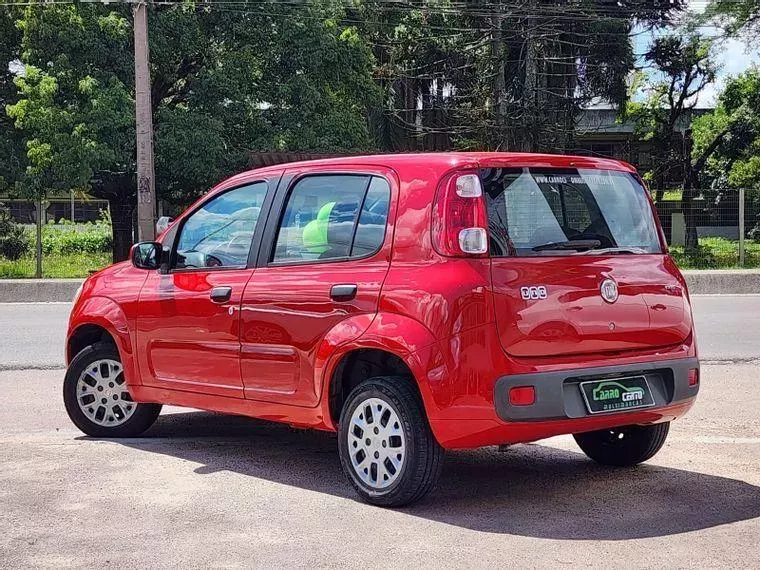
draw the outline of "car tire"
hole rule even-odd
[[[398,507],[411,504],[421,499],[432,489],[440,475],[443,463],[444,451],[432,434],[421,399],[412,381],[405,377],[386,376],[372,378],[356,387],[349,395],[341,413],[339,432],[339,455],[344,472],[362,500],[375,505],[387,507]]]
[[[669,431],[669,422],[648,425],[632,425],[578,434],[573,435],[576,441],[583,452],[590,458],[598,463],[605,465],[623,467],[632,466],[646,461],[654,456],[663,446]]]
[[[161,410],[161,405],[157,404],[136,403],[131,400],[124,377],[118,350],[113,344],[100,342],[87,347],[74,357],[67,370],[63,385],[63,396],[65,407],[70,419],[84,433],[92,437],[113,438],[135,437],[141,434],[153,424]]]

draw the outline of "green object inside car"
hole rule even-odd
[[[317,214],[316,218],[308,223],[304,228],[302,238],[304,246],[312,253],[324,253],[328,247],[328,225],[331,212],[336,203],[334,202],[328,202],[321,207]]]

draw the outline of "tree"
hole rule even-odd
[[[151,6],[149,32],[155,141],[157,194],[179,205],[188,203],[225,175],[246,168],[252,150],[357,149],[371,146],[365,113],[375,94],[371,80],[371,55],[350,26],[339,24],[342,9],[338,1],[309,6],[268,7],[255,2],[229,12],[204,2],[188,2],[176,6]],[[19,21],[24,75],[15,79],[21,99],[7,110],[27,140],[28,165],[24,185],[41,191],[87,188],[96,197],[109,199],[114,231],[114,260],[125,259],[131,242],[135,203],[134,76],[130,6],[83,3],[74,5],[28,6]]]
[[[683,202],[688,205],[695,196],[695,190],[704,179],[703,174],[710,161],[713,175],[718,164],[726,173],[718,178],[734,184],[750,186],[756,185],[760,179],[760,161],[756,158],[760,147],[760,117],[757,112],[760,107],[760,72],[755,68],[729,82],[719,99],[719,104],[712,113],[695,122],[696,136],[689,130],[687,134],[687,148],[689,152],[683,190]],[[686,249],[697,249],[696,222],[686,217]],[[685,215],[693,214],[692,207],[685,208]]]
[[[15,103],[17,96],[13,81],[13,72],[11,68],[20,55],[20,33],[14,24],[19,11],[12,7],[0,6],[0,193],[12,189],[22,173],[24,164],[24,155],[21,135],[13,128],[13,123],[4,111],[6,106]]]
[[[711,42],[696,34],[685,36],[671,34],[656,38],[643,58],[654,69],[645,79],[643,87],[647,97],[642,101],[631,101],[625,110],[625,116],[634,123],[636,132],[640,140],[650,142],[653,168],[644,174],[655,189],[656,201],[661,201],[672,170],[682,171],[685,160],[691,155],[685,149],[683,135],[692,118],[692,111],[697,103],[699,94],[709,85],[714,82],[717,69],[710,55]]]
[[[731,35],[743,34],[752,39],[760,39],[760,0],[712,0],[706,8],[703,19],[711,20],[719,24]]]
[[[755,67],[729,80],[720,95],[715,109],[710,113],[696,119],[693,124],[695,153],[702,154],[721,133],[726,133],[721,139],[721,144],[711,153],[706,162],[700,182],[704,185],[738,188],[760,188],[760,68]]]
[[[582,108],[598,97],[621,105],[626,99],[626,80],[635,63],[629,36],[635,21],[655,26],[681,10],[686,2],[580,0],[572,3],[560,0],[492,1],[451,2],[447,0],[429,0],[397,5],[372,0],[360,3],[353,13],[369,36],[378,65],[376,74],[385,92],[384,113],[373,122],[381,144],[392,149],[438,149],[442,148],[565,151],[573,148],[573,133]]]

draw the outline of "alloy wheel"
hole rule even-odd
[[[135,412],[137,405],[132,399],[126,386],[121,363],[111,359],[101,359],[91,363],[80,375],[76,385],[77,402],[81,410],[89,420],[101,426],[114,427],[122,424],[128,420]]]

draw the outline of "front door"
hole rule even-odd
[[[267,194],[267,182],[261,181],[238,187],[217,195],[197,208],[179,223],[168,273],[152,272],[141,290],[138,309],[137,342],[138,362],[143,383],[152,386],[243,398],[243,387],[240,372],[239,308],[244,289],[254,270],[249,268],[249,255]]]
[[[372,172],[334,174],[292,171],[285,174],[275,204],[265,233],[257,270],[244,291],[241,309],[241,368],[246,398],[308,406],[318,404],[320,390],[314,369],[317,350],[328,332],[350,317],[363,314],[372,315],[376,312],[381,287],[389,266],[393,227],[387,222],[393,206],[390,173]],[[364,330],[355,330],[353,334],[360,335]]]

